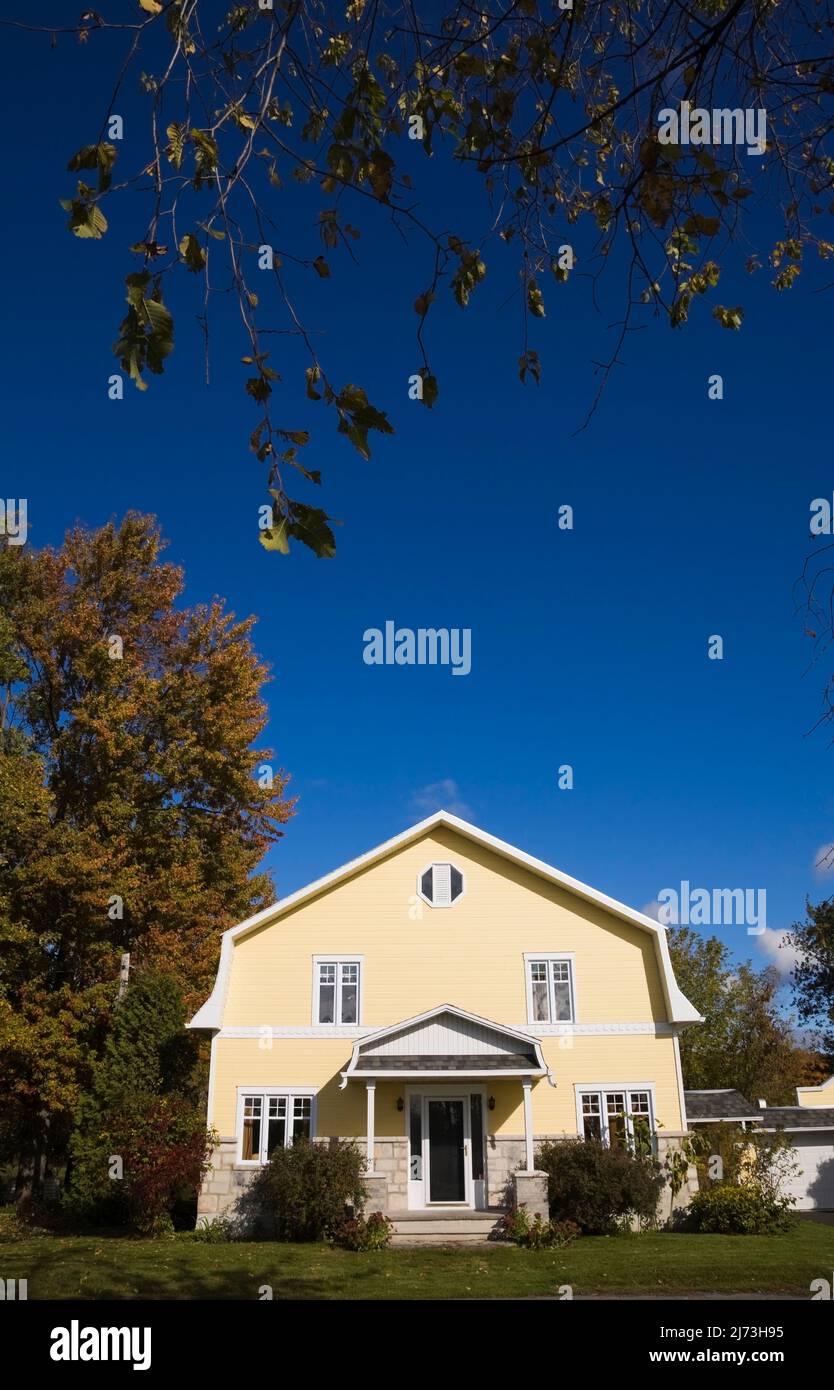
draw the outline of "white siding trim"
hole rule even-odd
[[[687,1119],[683,1078],[678,1035],[676,1033],[674,1039],[674,1049],[675,1065],[678,1087],[681,1122],[681,1130],[685,1132],[688,1130],[688,1123]]]
[[[489,1024],[493,1029],[517,1035],[520,1040],[535,1040],[540,1038],[566,1036],[649,1035],[672,1037],[676,1035],[676,1026],[663,1022],[542,1024],[516,1023],[511,1025]],[[318,1039],[340,1037],[356,1040],[370,1039],[381,1030],[358,1025],[278,1025],[262,1024],[249,1026],[227,1026],[219,1029],[216,1035],[221,1038],[260,1038],[266,1036],[275,1039],[296,1039],[301,1038]],[[392,1025],[393,1030],[399,1025]]]

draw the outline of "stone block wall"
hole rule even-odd
[[[206,1176],[198,1200],[198,1226],[232,1214],[238,1199],[259,1170],[235,1166],[237,1147],[235,1138],[223,1137],[213,1155],[212,1168]],[[374,1172],[383,1182],[369,1182],[369,1209],[375,1209],[384,1192],[385,1211],[406,1211],[408,1203],[407,1188],[408,1140],[404,1137],[381,1136],[375,1140]],[[487,1200],[490,1207],[506,1207],[514,1203],[516,1185],[515,1174],[524,1167],[526,1151],[524,1137],[488,1135],[486,1149],[488,1188]],[[698,1188],[697,1174],[694,1165],[690,1165],[682,1188],[674,1197],[668,1185],[662,1190],[658,1206],[658,1222],[667,1224],[676,1213],[687,1207]],[[662,1164],[671,1152],[680,1151],[686,1136],[679,1134],[657,1136],[657,1157]],[[536,1142],[545,1137],[562,1138],[567,1136],[540,1136]]]
[[[387,1181],[387,1196],[388,1210],[403,1211],[407,1208],[407,1182],[408,1140],[404,1137],[377,1137],[374,1144],[374,1173],[384,1176]]]

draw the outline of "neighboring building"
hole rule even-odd
[[[797,1087],[797,1106],[771,1107],[762,1102],[755,1107],[737,1090],[689,1091],[685,1092],[687,1117],[690,1125],[735,1121],[745,1128],[754,1127],[764,1132],[784,1131],[792,1143],[798,1171],[786,1191],[796,1199],[796,1211],[834,1210],[834,1076],[818,1087]]]
[[[700,1124],[712,1124],[718,1122],[739,1123],[742,1128],[761,1123],[762,1110],[752,1105],[737,1089],[718,1089],[714,1090],[685,1090],[685,1101],[687,1117],[690,1126]]]
[[[791,1107],[766,1107],[761,1110],[762,1128],[766,1130],[783,1129],[792,1141],[799,1170],[788,1190],[796,1199],[796,1210],[834,1210],[834,1075],[826,1081],[817,1087],[797,1087],[796,1092],[798,1105]]]
[[[661,1159],[688,1133],[677,1034],[700,1017],[675,983],[663,926],[449,814],[442,811],[225,933],[214,991],[188,1026],[212,1033],[208,1120],[221,1139],[199,1201],[200,1218],[211,1219],[228,1208],[275,1146],[302,1136],[354,1138],[367,1150],[371,1207],[391,1213],[475,1213],[520,1199],[533,1211],[544,1205],[544,1180],[534,1173],[534,1145],[545,1137],[594,1136],[614,1145],[637,1133],[650,1135]]]

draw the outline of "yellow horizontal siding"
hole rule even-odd
[[[312,959],[315,954],[363,955],[363,1025],[380,1028],[446,1002],[509,1026],[527,1021],[523,952],[543,950],[574,952],[580,1023],[663,1021],[667,1014],[652,936],[451,831],[441,830],[407,847],[235,943],[224,1026],[310,1025],[312,1018]],[[415,898],[417,876],[429,861],[451,859],[466,875],[467,892],[451,909],[433,909]]]
[[[834,1086],[829,1085],[825,1090],[817,1091],[798,1092],[798,1103],[804,1108],[834,1108]]]
[[[317,1134],[363,1137],[366,1129],[366,1091],[362,1081],[351,1081],[345,1090],[339,1090],[341,1075],[351,1056],[351,1042],[346,1039],[273,1039],[271,1048],[260,1047],[258,1038],[219,1038],[215,1041],[214,1102],[210,1120],[224,1138],[235,1134],[237,1087],[308,1086],[317,1091]],[[576,1133],[575,1085],[654,1083],[656,1119],[661,1131],[674,1132],[681,1128],[673,1038],[644,1035],[605,1035],[571,1038],[572,1046],[560,1047],[558,1038],[545,1039],[542,1051],[558,1085],[553,1089],[545,1077],[534,1084],[532,1098],[534,1133],[541,1134]],[[517,1079],[486,1080],[487,1094],[496,1097],[496,1107],[486,1116],[489,1134],[523,1134],[522,1083]],[[405,1095],[405,1080],[377,1082],[374,1127],[379,1136],[404,1135],[405,1114],[396,1110],[396,1097]],[[462,1080],[461,1089],[466,1090],[470,1083]]]

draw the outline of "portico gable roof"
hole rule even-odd
[[[350,1062],[342,1075],[341,1090],[353,1079],[468,1079],[504,1077],[537,1077],[549,1074],[537,1039],[449,1004],[443,1005],[376,1031],[355,1042]]]

